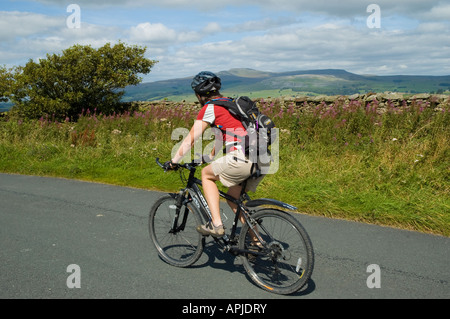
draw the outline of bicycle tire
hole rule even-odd
[[[251,218],[257,222],[258,232],[264,241],[264,247],[263,249],[252,246],[251,234],[252,232],[247,224],[242,227],[239,242],[239,248],[248,250],[257,251],[263,255],[257,255],[250,253],[243,254],[242,259],[243,265],[251,280],[258,286],[270,292],[277,294],[286,295],[292,294],[303,288],[308,281],[312,274],[314,266],[314,253],[311,241],[306,231],[297,219],[285,212],[275,209],[261,209],[253,214]]]
[[[150,210],[149,217],[149,229],[150,237],[160,257],[167,263],[173,266],[184,268],[192,265],[199,259],[203,252],[205,240],[203,236],[196,231],[196,226],[201,224],[201,217],[197,208],[189,203],[184,204],[180,210],[180,216],[178,220],[178,224],[182,223],[184,214],[188,213],[184,229],[176,232],[171,232],[175,216],[176,208],[176,200],[170,194],[157,200]]]

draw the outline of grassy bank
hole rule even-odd
[[[450,236],[449,164],[450,108],[436,109],[430,104],[415,103],[401,107],[387,106],[381,110],[375,100],[367,105],[357,101],[338,100],[333,103],[323,103],[312,108],[307,106],[283,108],[277,103],[260,101],[260,108],[274,119],[280,129],[280,168],[276,174],[267,176],[254,197],[271,197],[296,205],[302,212],[392,226]],[[181,136],[171,136],[176,128],[190,128],[196,113],[180,105],[172,108],[154,106],[140,112],[109,116],[84,112],[78,122],[56,122],[49,117],[30,122],[15,118],[0,119],[0,171],[4,172],[64,177],[151,189],[176,190],[182,186],[177,173],[163,173],[153,160],[157,157],[167,161],[174,146]]]

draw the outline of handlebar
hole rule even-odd
[[[156,162],[160,167],[164,169],[165,168],[163,164],[159,161],[159,158],[156,158]]]
[[[192,170],[196,168],[198,166],[202,165],[203,162],[202,161],[198,159],[194,159],[191,163],[179,164],[173,164],[176,165],[176,166],[174,170],[178,169],[179,167],[184,168],[188,170]],[[159,166],[166,171],[167,171],[167,167],[159,161],[159,158],[156,158],[156,162],[158,165]]]

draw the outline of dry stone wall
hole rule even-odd
[[[281,108],[289,108],[293,106],[299,109],[308,108],[313,108],[318,105],[323,103],[330,105],[338,101],[341,102],[360,101],[363,106],[374,102],[378,103],[378,108],[382,109],[388,105],[392,107],[408,106],[414,103],[422,103],[437,109],[442,109],[450,106],[450,96],[441,94],[437,95],[431,94],[414,94],[416,95],[388,92],[383,93],[375,93],[357,94],[346,96],[339,95],[337,96],[327,96],[323,95],[315,96],[310,96],[302,95],[294,97],[273,98],[255,99],[255,101],[260,102],[281,104]],[[153,101],[151,102],[133,102],[141,109],[148,109],[154,106],[164,106],[171,107],[183,105],[186,110],[196,110],[201,108],[199,102],[189,102]]]

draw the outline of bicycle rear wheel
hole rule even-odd
[[[157,250],[160,257],[169,264],[178,267],[188,267],[195,263],[200,257],[203,251],[204,245],[204,239],[202,235],[196,231],[196,226],[201,224],[201,219],[200,214],[196,207],[188,203],[182,205],[177,216],[177,200],[171,196],[167,195],[159,199],[153,206],[150,211],[149,218],[149,232],[153,243]]]
[[[256,253],[247,253],[242,256],[244,266],[252,281],[262,288],[273,293],[286,295],[291,294],[301,289],[308,281],[312,273],[314,265],[314,255],[311,240],[302,225],[294,217],[287,213],[276,209],[262,209],[251,216],[256,222],[256,226],[253,227],[263,240],[263,247],[259,247],[255,245],[253,232],[247,224],[242,227],[239,243],[239,248],[252,251]]]

